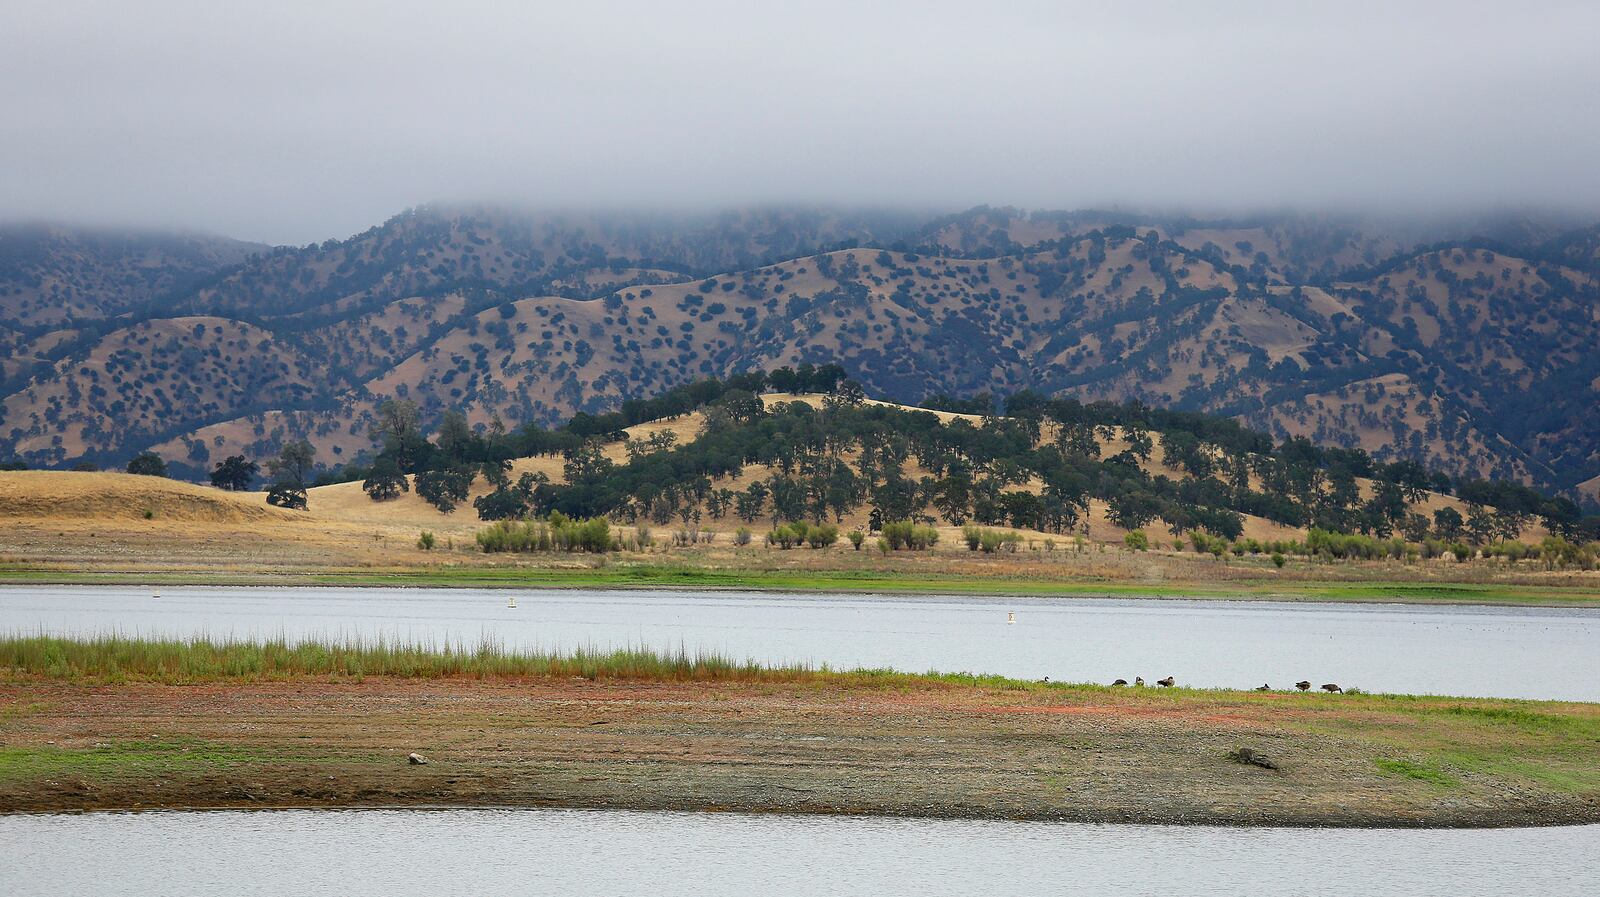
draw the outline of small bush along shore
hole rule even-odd
[[[500,520],[477,533],[476,541],[485,553],[506,552],[564,551],[602,554],[609,551],[638,550],[649,545],[650,537],[646,528],[640,528],[630,537],[614,534],[610,523],[605,518],[571,519],[557,511],[542,520]]]

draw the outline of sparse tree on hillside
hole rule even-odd
[[[285,483],[275,483],[268,489],[267,500],[268,504],[294,510],[306,510],[308,505],[307,493],[304,488]]]
[[[528,516],[537,508],[541,488],[548,486],[549,479],[543,472],[535,473],[523,473],[516,484],[502,483],[494,490],[474,500],[473,505],[482,520],[520,519]]]
[[[1466,524],[1466,530],[1472,545],[1483,545],[1493,536],[1497,529],[1494,513],[1480,505],[1469,506],[1469,512]]]
[[[268,461],[268,468],[276,482],[284,482],[303,486],[309,482],[317,449],[306,440],[300,440],[283,445],[277,458]]]
[[[425,460],[431,449],[421,431],[419,411],[416,404],[408,400],[391,399],[381,403],[377,411],[378,422],[372,428],[372,437],[383,444],[383,454],[393,457],[403,472],[415,472],[417,466]]]
[[[614,462],[605,457],[598,443],[588,440],[580,446],[565,453],[563,469],[564,475],[570,484],[582,484],[595,482],[605,477],[614,467]]]
[[[847,405],[858,406],[865,402],[866,394],[861,384],[852,379],[848,379],[839,384],[837,395],[838,400]]]
[[[278,457],[269,461],[267,466],[274,479],[267,498],[269,504],[303,511],[307,506],[307,485],[313,466],[316,449],[306,439],[283,445]]]
[[[448,458],[459,463],[464,463],[470,460],[477,438],[463,413],[453,409],[444,413],[440,424],[438,436],[435,441],[439,451]]]
[[[126,468],[127,472],[132,474],[163,477],[167,476],[167,466],[165,461],[153,452],[147,451],[138,454],[131,459]]]
[[[1126,439],[1129,444],[1128,452],[1142,463],[1149,463],[1153,448],[1153,441],[1149,433],[1143,426],[1136,424],[1131,424],[1125,428]]]
[[[746,489],[735,495],[736,515],[747,522],[752,522],[762,515],[768,492],[766,485],[761,481],[757,480],[749,484]]]
[[[375,461],[367,478],[363,483],[363,490],[375,501],[383,501],[395,498],[403,492],[409,492],[410,486],[405,474],[401,472],[399,465],[392,457],[384,456]]]
[[[451,513],[457,504],[467,500],[475,472],[467,465],[448,468],[429,470],[415,475],[415,489],[417,494],[442,512]]]
[[[1430,532],[1428,519],[1419,513],[1407,513],[1400,525],[1400,529],[1405,538],[1413,542],[1420,542],[1427,538]]]
[[[226,458],[217,464],[210,475],[211,484],[217,488],[232,491],[247,491],[259,471],[259,465],[241,455],[234,455]]]
[[[1435,533],[1444,541],[1453,542],[1461,539],[1464,533],[1464,520],[1461,514],[1453,507],[1446,507],[1435,511],[1433,515]]]

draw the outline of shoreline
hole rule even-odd
[[[293,675],[254,680],[76,682],[15,672],[0,672],[0,813],[208,809],[549,808],[776,813],[1242,827],[1489,828],[1600,823],[1600,705],[1563,702],[1110,688],[780,672],[688,680],[570,676],[436,677]],[[1266,755],[1277,768],[1262,768],[1229,758],[1242,746]],[[412,766],[411,751],[430,762]]]
[[[1222,590],[1184,583],[1151,585],[1062,580],[1054,581],[886,573],[863,576],[828,571],[794,575],[782,571],[600,568],[464,568],[427,570],[296,571],[268,573],[222,573],[206,571],[67,571],[0,569],[0,586],[125,586],[410,588],[550,591],[592,589],[677,592],[694,591],[775,594],[820,593],[892,597],[911,595],[985,599],[1073,598],[1333,604],[1399,604],[1419,606],[1490,606],[1568,609],[1600,609],[1600,591],[1484,583],[1381,581],[1310,581],[1300,585],[1237,582]]]
[[[1274,817],[1270,816],[1145,818],[1120,812],[1110,815],[1089,812],[1034,816],[856,810],[734,807],[718,804],[619,805],[612,803],[578,803],[550,802],[511,804],[488,802],[464,803],[264,803],[258,800],[231,802],[224,799],[214,803],[152,806],[144,805],[77,807],[46,809],[0,809],[0,818],[100,815],[317,812],[346,813],[394,811],[417,812],[490,811],[523,812],[559,811],[658,814],[707,814],[744,816],[835,817],[862,819],[1004,822],[1090,826],[1151,826],[1181,828],[1344,830],[1475,831],[1503,829],[1572,828],[1600,826],[1600,808],[1581,808],[1572,813],[1531,810],[1524,814],[1507,809],[1410,819],[1363,814]]]

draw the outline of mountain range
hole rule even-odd
[[[773,207],[700,214],[532,213],[489,207],[429,206],[410,210],[347,240],[278,248],[210,236],[31,225],[0,227],[0,454],[39,466],[114,465],[147,448],[194,473],[232,453],[264,460],[288,439],[309,438],[324,465],[354,461],[370,450],[374,409],[387,396],[414,399],[430,419],[457,407],[475,424],[557,422],[577,411],[598,412],[700,377],[799,364],[838,362],[873,395],[910,403],[931,395],[1007,394],[1021,389],[1224,413],[1268,432],[1416,460],[1450,473],[1511,478],[1600,500],[1600,225],[1511,213],[1433,223],[1291,213],[1222,219],[1107,211],[1047,212],[985,207],[939,217],[903,211]]]

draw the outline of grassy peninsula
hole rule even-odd
[[[716,655],[600,654],[511,654],[484,647],[81,640],[21,637],[0,640],[0,811],[181,807],[501,805],[694,809],[1244,825],[1483,826],[1600,822],[1600,705],[1454,698],[1112,688],[978,677],[762,666]],[[1237,762],[1246,748],[1275,768]]]

